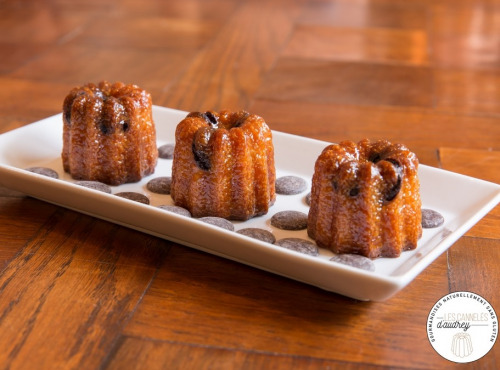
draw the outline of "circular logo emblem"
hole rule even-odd
[[[495,343],[498,333],[498,319],[492,306],[486,299],[474,293],[468,292],[454,292],[443,297],[431,308],[427,321],[427,333],[430,343],[437,353],[447,360],[458,363],[466,363],[478,360],[488,353]]]

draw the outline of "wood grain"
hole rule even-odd
[[[498,310],[497,308],[500,304],[500,299],[496,293],[500,278],[495,266],[496,262],[500,256],[500,243],[498,239],[488,239],[464,237],[451,248],[448,253],[450,265],[449,273],[450,287],[450,292],[463,291],[476,293],[487,299],[498,316]],[[484,368],[497,368],[500,362],[500,347],[497,342],[486,356],[479,361],[478,365]]]
[[[257,98],[264,99],[295,100],[327,103],[392,106],[428,107],[432,106],[432,72],[429,68],[398,65],[394,65],[321,61],[308,59],[282,58],[268,76],[264,86],[257,94]]]
[[[490,0],[297,0],[253,0],[113,1],[5,0],[0,2],[0,134],[61,112],[62,100],[73,86],[104,80],[134,83],[151,92],[155,104],[188,111],[244,109],[260,115],[275,130],[330,142],[382,138],[405,144],[417,154],[421,163],[500,184],[500,79],[499,5]],[[439,298],[453,291],[468,290],[484,296],[500,312],[499,276],[500,207],[496,207],[400,292],[386,302],[361,302],[30,198],[11,189],[0,188],[0,369],[384,369],[499,368],[500,348],[498,342],[484,358],[463,367],[439,357],[428,342],[425,328],[429,310]]]
[[[448,291],[446,275],[446,257],[443,256],[424,272],[417,284],[423,284],[429,291],[429,296],[411,295],[419,289],[402,292],[387,303],[375,304],[357,301],[339,296],[222,259],[184,248],[173,248],[168,255],[168,268],[162,268],[145,297],[138,311],[125,330],[126,336],[141,337],[148,333],[149,338],[178,343],[190,343],[222,348],[238,348],[246,351],[255,350],[260,353],[271,353],[354,362],[366,361],[376,365],[396,366],[404,359],[408,350],[431,354],[432,349],[424,342],[416,343],[405,339],[420,335],[418,325],[407,327],[406,323],[409,317],[424,324],[429,310],[430,295],[437,299]],[[414,366],[432,366],[444,363],[434,356],[423,356],[413,362]],[[367,348],[375,345],[379,351],[359,352],[360,347]],[[380,356],[381,351],[391,351],[391,357]],[[190,264],[190,274],[185,274],[185,264]],[[291,338],[296,340],[283,342],[281,338]],[[170,285],[170,281],[176,281],[175,287]],[[412,301],[411,306],[404,302]]]
[[[427,34],[422,30],[374,29],[350,28],[333,28],[329,26],[305,25],[300,25],[294,31],[289,42],[282,55],[286,57],[297,57],[301,58],[345,61],[411,65],[418,66],[428,64],[428,55]]]
[[[498,73],[494,71],[482,70],[440,69],[435,72],[435,87],[436,95],[435,104],[438,109],[454,112],[465,112],[471,114],[488,114],[497,116],[500,111],[500,106],[498,102],[500,97],[499,78]],[[475,86],[469,89],[464,87],[470,85]]]
[[[1,76],[0,82],[4,88],[0,90],[0,98],[3,102],[2,107],[2,115],[0,119],[1,124],[0,129],[1,133],[11,130],[53,115],[61,112],[62,105],[60,97],[65,94],[72,85],[67,84],[33,81]],[[28,96],[38,97],[36,99],[26,98]]]
[[[452,266],[449,272],[450,278],[450,285],[451,291],[471,291],[481,295],[489,300],[493,307],[497,307],[500,303],[495,294],[492,294],[500,282],[500,277],[492,266],[498,260],[500,252],[498,239],[484,240],[480,238],[464,237],[449,250],[449,260]],[[484,258],[484,252],[488,254],[489,258]],[[481,280],[477,277],[481,275]]]
[[[449,1],[433,4],[432,11],[431,26],[433,30],[433,37],[432,46],[435,51],[433,56],[434,64],[452,69],[497,69],[498,65],[500,46],[498,42],[498,33],[500,29],[498,18],[500,10],[495,2],[487,2],[477,3],[472,9],[469,2],[454,2]]]
[[[16,297],[12,300],[0,299],[0,344],[3,349],[0,353],[0,363],[7,367],[56,367],[89,368],[98,366],[106,357],[120,331],[129,318],[156,273],[156,265],[164,252],[164,243],[143,235],[69,211],[58,210],[50,216],[45,223],[4,270],[0,275],[0,293],[2,297]],[[49,341],[39,341],[50,332]]]
[[[427,29],[430,12],[432,5],[428,6],[420,1],[405,2],[395,1],[372,1],[366,2],[363,0],[343,0],[333,1],[324,0],[312,2],[305,7],[299,23],[327,25],[334,27],[368,28],[403,29]]]
[[[4,268],[11,258],[15,256],[18,252],[32,237],[39,229],[47,217],[55,211],[55,207],[32,199],[25,199],[18,194],[13,194],[11,191],[5,192],[3,187],[0,199],[0,206],[3,211],[0,215],[0,223],[2,226],[2,233],[0,233],[0,271]]]
[[[269,370],[274,369],[280,370],[297,369],[302,369],[306,370],[317,369],[340,368],[350,370],[364,369],[375,370],[382,369],[386,367],[366,364],[356,364],[308,357],[286,356],[273,353],[250,353],[246,351],[238,351],[228,348],[208,348],[204,346],[147,340],[142,340],[132,337],[126,337],[119,345],[118,351],[109,364],[109,369],[121,369],[129,367],[132,362],[137,369],[185,369],[202,367],[207,369],[216,368],[236,368]]]
[[[163,104],[188,111],[214,109],[236,109],[248,107],[250,99],[258,88],[264,75],[277,59],[276,51],[288,38],[296,16],[300,7],[294,2],[275,1],[271,2],[258,1],[245,3],[238,8],[218,34],[192,61],[187,67],[180,79],[170,86],[166,94],[159,101]]]
[[[476,116],[464,116],[455,114],[438,112],[427,109],[400,107],[381,107],[297,101],[272,101],[258,98],[252,106],[252,110],[265,117],[267,122],[276,130],[303,136],[307,135],[314,138],[330,142],[338,142],[344,140],[358,141],[364,138],[377,139],[384,138],[394,142],[404,143],[417,154],[421,163],[437,167],[441,166],[438,159],[438,149],[442,146],[453,148],[468,148],[487,151],[491,149],[500,151],[500,127],[496,125],[497,119],[492,117]],[[310,125],[318,128],[313,135],[308,135]],[[447,127],[452,123],[456,129],[451,130]],[[493,172],[496,167],[491,166]],[[462,134],[467,131],[467,135]]]

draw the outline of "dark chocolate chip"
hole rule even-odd
[[[308,217],[305,213],[297,211],[289,210],[291,211],[282,211],[275,214],[271,217],[271,225],[280,229],[287,230],[301,230],[307,228],[307,221]]]
[[[276,179],[276,193],[284,195],[292,195],[301,193],[307,189],[307,182],[303,179],[299,177],[295,176],[284,176]]]
[[[219,122],[217,116],[212,112],[208,111],[206,112],[191,112],[185,117],[189,117],[202,118],[211,126],[215,128],[217,128]]]
[[[193,143],[192,150],[194,157],[195,161],[199,168],[206,171],[210,170],[211,166],[210,157],[206,151],[201,150],[197,149],[197,148],[194,142]]]
[[[195,134],[193,138],[192,149],[193,154],[196,162],[199,168],[206,171],[210,170],[211,166],[211,160],[212,150],[209,142],[214,131],[214,129],[207,127],[201,127]]]
[[[130,127],[130,125],[128,121],[121,121],[120,123],[122,127],[123,132],[128,132],[128,131]]]
[[[103,107],[101,116],[100,125],[101,131],[105,134],[110,134],[116,131],[114,129],[120,128],[123,132],[127,132],[130,127],[130,119],[126,110],[121,101],[121,99],[113,96],[104,95],[103,100]]]
[[[68,104],[69,105],[65,104],[63,108],[64,118],[65,116],[65,121],[69,126],[71,123],[71,111],[72,105]],[[71,103],[73,102],[72,100]]]
[[[100,131],[105,135],[111,134],[113,132],[112,119],[112,112],[110,112],[108,107],[105,106],[103,109],[102,114],[100,118],[99,125]]]
[[[350,254],[339,254],[334,256],[329,260],[332,261],[337,262],[354,267],[369,271],[375,271],[375,266],[372,260],[366,257],[360,255]]]
[[[400,171],[402,167],[400,162],[398,160],[391,158],[386,158],[383,160],[390,162],[395,167],[398,172]]]
[[[318,256],[319,252],[318,247],[313,243],[307,240],[298,238],[284,238],[278,240],[275,244],[284,248],[305,254],[313,256]]]
[[[81,180],[83,181],[79,181],[75,182],[75,184],[81,186],[95,190],[96,190],[110,194],[112,193],[112,192],[111,188],[107,185],[103,183],[96,181],[91,181]]]
[[[59,177],[58,173],[54,170],[50,168],[44,167],[30,167],[25,169],[27,171],[41,175],[49,177],[56,179],[60,178]]]
[[[115,194],[117,196],[148,205],[150,203],[148,197],[140,193],[134,192],[120,192]]]
[[[113,131],[112,130],[111,126],[106,125],[106,123],[102,122],[101,123],[99,126],[101,132],[105,135],[109,134]]]
[[[169,144],[165,144],[158,147],[158,153],[160,158],[165,159],[171,159],[173,158],[174,148],[175,147],[174,144],[170,143]]]
[[[151,180],[146,184],[146,188],[150,191],[154,193],[161,194],[170,194],[172,178],[170,177],[158,177]]]
[[[444,222],[444,217],[438,212],[434,210],[428,209],[423,209],[421,210],[422,214],[422,227],[425,228],[433,228],[441,226]]]
[[[186,209],[185,208],[173,205],[161,205],[157,207],[159,208],[173,213],[174,213],[187,217],[191,217],[191,213]]]
[[[223,218],[210,216],[206,216],[208,217],[203,217],[199,219],[199,220],[212,225],[229,230],[230,231],[234,231],[234,225],[229,221]]]
[[[252,238],[260,240],[269,243],[273,244],[276,240],[274,235],[269,231],[264,229],[258,228],[245,228],[237,231],[237,233],[248,236]]]
[[[210,111],[206,111],[208,112],[203,113],[203,115],[207,123],[208,123],[215,128],[219,127],[218,126],[218,118]]]
[[[403,172],[401,165],[398,161],[390,158],[383,159],[390,163],[394,166],[395,171],[397,174],[397,178],[396,182],[393,186],[386,190],[384,197],[385,201],[389,202],[393,200],[399,193],[401,189]]]
[[[369,156],[369,161],[375,163],[376,163],[381,160],[381,156],[380,153],[372,153],[370,157]]]
[[[360,188],[356,186],[357,187],[352,188],[349,193],[349,196],[354,197],[355,197],[359,194],[360,190]]]
[[[240,127],[246,120],[249,116],[251,114],[247,113],[249,112],[243,111],[237,120],[234,122],[232,127]]]
[[[385,201],[389,202],[393,200],[399,193],[401,189],[402,181],[402,179],[400,175],[398,175],[396,183],[392,187],[387,190],[384,196]]]

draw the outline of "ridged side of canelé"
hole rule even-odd
[[[359,143],[347,142],[328,146],[317,159],[312,182],[311,203],[308,220],[308,234],[321,247],[330,249],[336,253],[354,253],[373,258],[381,256],[388,257],[398,257],[403,250],[415,249],[421,234],[421,205],[418,175],[418,158],[404,146],[383,141],[372,142],[365,140]]]
[[[171,195],[176,205],[186,208],[196,217],[215,216],[230,219],[243,220],[266,213],[275,200],[275,180],[274,149],[272,143],[272,132],[261,117],[242,112],[223,111],[212,115],[217,117],[220,127],[211,129],[209,142],[206,143],[202,156],[204,161],[197,160],[193,147],[193,143],[200,130],[207,130],[211,124],[201,115],[187,117],[179,123],[176,129],[176,140],[173,161]],[[241,121],[234,128],[231,122]]]
[[[75,88],[65,98],[63,106],[63,143],[62,158],[64,170],[69,173],[73,178],[98,181],[113,185],[138,181],[143,177],[154,172],[157,160],[156,132],[152,116],[152,100],[150,94],[134,85],[125,85],[121,83],[110,84],[106,82],[102,82],[97,85],[91,84]]]

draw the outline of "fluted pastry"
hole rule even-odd
[[[143,177],[153,173],[156,165],[158,153],[156,143],[156,133],[152,115],[152,99],[149,93],[135,85],[128,85],[118,82],[111,84],[103,80],[98,85],[91,83],[72,89],[64,100],[63,109],[63,143],[62,158],[64,170],[76,179],[90,180],[97,181],[112,185],[117,185],[129,182],[137,182]]]
[[[328,146],[317,159],[312,184],[311,205],[308,217],[308,234],[321,247],[330,249],[336,253],[347,253],[358,254],[373,258],[381,256],[396,257],[404,250],[415,249],[422,232],[421,219],[421,202],[418,175],[418,158],[405,146],[383,140],[372,142],[366,139],[357,143],[347,141]]]
[[[224,110],[220,112],[192,112],[177,125],[176,132],[176,139],[173,162],[171,195],[176,205],[186,208],[196,217],[213,216],[229,219],[244,220],[267,213],[269,208],[275,202],[275,177],[274,152],[271,130],[262,118],[244,111],[234,112]]]

